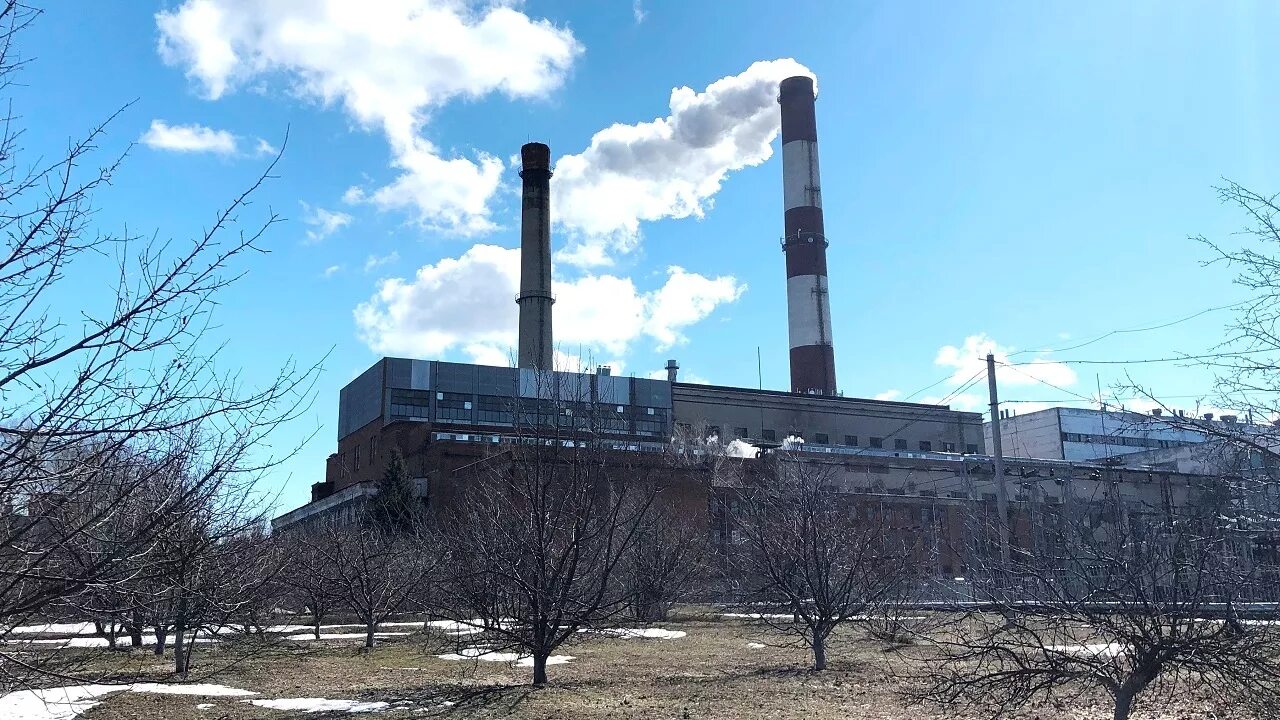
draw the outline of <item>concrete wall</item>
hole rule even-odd
[[[1224,422],[1185,418],[1159,417],[1140,413],[1060,407],[1005,418],[1001,420],[1003,450],[1006,456],[1062,459],[1072,461],[1085,461],[1204,442],[1206,433],[1196,429],[1196,425],[1224,426]],[[989,422],[984,428],[987,452],[992,452],[991,427]],[[1232,426],[1235,431],[1242,431],[1249,426],[1237,423]]]
[[[717,431],[725,443],[742,435],[751,440],[780,441],[790,435],[802,436],[807,444],[873,448],[873,438],[878,438],[884,450],[898,449],[895,441],[903,440],[907,452],[922,452],[921,443],[927,443],[930,452],[982,452],[981,415],[955,411],[942,406],[810,395],[693,384],[676,383],[672,385],[674,415],[677,423]]]
[[[1065,459],[1061,439],[1061,432],[1057,408],[1002,419],[1002,451],[1006,457],[1017,457],[1055,459]],[[994,454],[991,423],[984,423],[984,441],[987,454]]]

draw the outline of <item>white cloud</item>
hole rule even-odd
[[[559,253],[561,260],[582,266],[609,265],[614,255],[632,251],[639,241],[639,223],[670,218],[703,217],[728,173],[760,164],[772,156],[772,143],[781,128],[776,100],[778,83],[787,76],[813,74],[793,59],[756,62],[740,74],[719,79],[700,92],[684,86],[671,91],[669,116],[631,125],[617,124],[596,133],[583,153],[563,156],[556,162],[553,179],[553,219],[571,235],[570,245]]]
[[[179,125],[169,125],[164,120],[152,120],[148,130],[139,138],[140,142],[154,149],[190,153],[211,153],[225,155],[234,155],[237,150],[237,137],[226,130],[217,130],[197,124]]]
[[[456,348],[485,363],[508,357],[516,342],[517,307],[513,301],[519,282],[519,250],[478,243],[458,258],[447,258],[420,268],[412,279],[390,278],[380,281],[376,294],[353,311],[359,336],[374,352],[436,358]],[[555,282],[554,332],[557,345],[566,353],[586,358],[623,356],[631,343],[647,336],[659,350],[685,342],[684,329],[708,316],[720,305],[737,299],[746,287],[731,277],[709,278],[671,266],[663,285],[653,290],[639,291],[630,278],[602,275],[590,275]],[[619,359],[593,364],[619,364]]]
[[[893,389],[874,395],[874,400],[887,401],[891,401],[895,400],[901,396],[901,391],[896,389]]]
[[[302,222],[311,228],[306,231],[307,242],[312,243],[321,241],[341,229],[349,225],[353,220],[352,216],[344,212],[327,210],[323,208],[312,206],[302,201],[303,215]]]
[[[342,270],[342,265],[331,265],[326,268],[322,273],[322,277],[326,279],[330,278]]]
[[[380,130],[388,141],[398,177],[383,187],[350,190],[348,199],[384,208],[413,208],[424,226],[467,235],[493,228],[488,205],[497,188],[502,162],[481,151],[472,158],[443,151],[422,134],[432,112],[455,99],[477,99],[496,93],[515,98],[539,97],[560,86],[582,48],[569,30],[529,17],[507,3],[478,4],[454,0],[398,0],[378,3],[300,2],[293,0],[186,0],[176,9],[158,12],[159,52],[166,63],[185,68],[187,76],[201,85],[207,98],[217,99],[250,82],[284,78],[293,94],[327,105],[339,105],[364,128]]]
[[[643,22],[647,16],[647,12],[644,9],[642,0],[633,0],[632,5],[632,12],[635,23],[639,24]]]
[[[960,347],[948,345],[940,348],[934,364],[954,370],[948,382],[953,385],[960,385],[972,380],[974,376],[983,377],[986,371],[985,357],[989,353],[994,354],[997,364],[996,377],[1001,386],[1019,386],[1043,384],[1065,387],[1075,384],[1078,379],[1076,372],[1066,364],[1038,356],[1028,360],[1010,360],[1009,355],[1014,349],[1000,345],[983,333],[967,336]],[[1010,363],[1017,367],[1009,367]]]
[[[364,272],[370,272],[382,266],[394,263],[399,261],[399,257],[398,252],[392,251],[391,253],[381,256],[369,255],[365,261],[364,268]]]
[[[266,140],[261,138],[257,138],[254,152],[259,155],[275,155],[280,151],[276,147]]]

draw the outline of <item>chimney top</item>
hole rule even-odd
[[[523,170],[549,170],[550,166],[550,151],[549,146],[543,143],[532,142],[526,144],[521,147],[521,152],[522,166]]]
[[[607,365],[600,365],[597,369],[597,374],[601,376],[611,376],[611,366]]]
[[[810,96],[811,97],[815,95],[813,77],[802,75],[798,76],[789,77],[781,81],[779,85],[779,97],[780,101],[786,96],[793,93]]]

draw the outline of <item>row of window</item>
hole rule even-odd
[[[1159,448],[1169,448],[1186,446],[1196,444],[1192,442],[1149,438],[1106,435],[1097,435],[1062,432],[1061,437],[1062,442],[1071,442],[1134,447]]]
[[[953,453],[957,452],[957,443],[943,441],[938,443],[938,452]],[[814,433],[813,442],[820,445],[832,445],[829,433]],[[867,447],[878,449],[884,449],[884,437],[868,437]],[[842,445],[850,447],[860,447],[859,437],[855,435],[844,435]],[[894,438],[894,450],[908,451],[911,449],[908,439]],[[777,433],[774,429],[764,428],[760,439],[767,441],[777,441]],[[916,448],[922,452],[934,452],[934,444],[930,441],[919,441]],[[745,427],[735,427],[735,437],[745,439],[749,437],[749,430]],[[967,444],[964,451],[969,454],[976,454],[978,450],[977,444]],[[712,426],[710,430],[713,435],[719,435],[719,427]],[[802,437],[801,433],[794,433]]]
[[[521,415],[521,421],[526,424],[557,425],[564,427],[587,427],[589,419],[599,430],[627,432],[633,414],[637,433],[655,435],[664,433],[669,411],[663,408],[637,407],[628,413],[629,405],[594,406],[589,403],[574,403],[522,400],[518,403],[507,397],[435,392],[435,418],[440,421],[505,425],[515,424],[517,410]],[[397,391],[391,395],[390,416],[395,419],[428,419],[432,417],[429,394],[421,391]]]

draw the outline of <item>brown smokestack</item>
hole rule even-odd
[[[783,244],[786,261],[791,383],[793,392],[833,395],[837,394],[828,288],[826,254],[827,242],[824,228],[818,165],[814,81],[806,75],[783,79],[780,89],[785,234]]]
[[[553,371],[552,295],[551,286],[550,203],[549,181],[551,176],[549,147],[541,143],[528,143],[521,147],[522,169],[519,174],[522,179],[521,256],[520,291],[515,300],[519,306],[518,347],[518,367]]]

